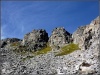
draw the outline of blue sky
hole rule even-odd
[[[68,31],[71,33],[72,33],[80,26],[86,25],[88,24],[99,15],[99,5],[98,1],[60,1],[62,2],[58,1],[5,1],[3,2],[2,0],[1,9],[1,38],[14,38],[12,37],[20,38],[22,39],[26,33],[30,32],[34,29],[45,29],[48,33],[50,36],[52,31],[55,27],[63,27]]]

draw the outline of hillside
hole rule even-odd
[[[72,34],[67,31],[66,31],[64,27],[60,27],[54,28],[50,37],[49,37],[47,32],[43,29],[39,29],[35,30],[35,28],[33,31],[26,34],[23,39],[13,38],[2,39],[0,47],[1,47],[0,52],[0,75],[100,75],[100,70],[99,72],[100,66],[100,61],[99,63],[100,55],[99,50],[100,42],[99,44],[100,36],[99,32],[100,28],[100,17],[98,16],[97,18],[92,21],[91,22],[91,23],[85,26],[82,26],[80,27]]]

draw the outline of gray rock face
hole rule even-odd
[[[81,27],[76,31],[74,33],[72,36],[74,40],[72,41],[77,44],[78,43],[81,49],[82,50],[77,50],[67,55],[59,56],[55,56],[55,55],[52,51],[54,48],[49,52],[48,53],[35,56],[34,55],[34,54],[29,52],[23,55],[19,53],[18,54],[14,52],[13,53],[13,48],[9,46],[6,46],[0,49],[0,75],[100,75],[100,55],[99,51],[100,47],[100,41],[99,43],[100,37],[99,29],[100,31],[99,23],[100,25],[98,18],[94,19],[89,25]],[[68,40],[64,37],[69,36],[70,38],[70,35],[66,35],[66,31],[61,31],[64,30],[59,28],[57,29],[56,28],[52,35],[49,40],[50,40],[50,44],[53,45],[52,43],[54,40],[55,45],[62,45],[63,43],[63,41],[64,40],[60,40],[61,42],[62,43],[55,42],[58,40],[54,39],[54,36],[55,35],[59,38],[58,34],[59,35],[60,34],[66,41],[64,41],[65,42],[68,44]],[[33,37],[33,33],[29,33],[31,34],[26,35],[27,37],[23,39],[23,44],[26,45],[27,45],[26,42],[30,42],[31,45],[32,43],[33,42],[29,40],[34,38],[30,37],[32,35]],[[23,61],[23,58],[25,58],[28,57],[27,59]],[[53,34],[56,32],[59,33],[57,34]],[[38,35],[38,31],[36,34]],[[36,37],[35,32],[34,35]],[[64,33],[64,34],[61,33],[65,32]],[[36,40],[37,40],[37,38],[35,38]],[[57,30],[58,30],[59,31],[55,31]],[[82,40],[81,42],[79,41]],[[89,43],[92,42],[91,44]],[[53,38],[51,38],[52,36]],[[35,41],[37,42],[39,41]],[[46,43],[46,40],[45,41]]]
[[[23,40],[22,43],[23,45],[28,46],[30,50],[37,50],[45,46],[46,46],[46,44],[48,41],[48,34],[45,30],[41,29],[37,30],[34,30],[31,32],[25,35]]]
[[[99,17],[98,17],[94,20],[88,25],[81,27],[80,27],[74,32],[72,36],[74,41],[74,43],[75,43],[79,44],[80,48],[87,49],[90,47],[90,46],[95,40],[99,35],[99,26],[100,24]]]
[[[56,46],[62,46],[62,45],[70,43],[71,41],[70,42],[71,34],[70,33],[66,31],[63,27],[60,27],[56,28],[53,30],[51,35],[49,39],[50,45],[53,46],[53,45]]]

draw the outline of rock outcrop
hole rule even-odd
[[[72,36],[74,41],[74,43],[75,43],[79,44],[80,48],[87,49],[89,48],[91,44],[96,40],[94,39],[99,39],[97,38],[99,35],[99,29],[100,21],[98,20],[100,20],[98,16],[95,20],[94,20],[88,25],[80,27],[74,32]]]
[[[70,38],[71,40],[71,34],[64,29],[64,27],[57,27],[59,28],[55,28],[52,32],[51,36],[50,36],[49,40],[51,47],[53,45],[58,46],[62,46],[71,42]]]
[[[22,45],[29,47],[28,49],[36,51],[37,50],[42,48],[42,47],[46,46],[46,44],[48,41],[48,33],[43,29],[37,29],[39,30],[34,30],[31,32],[25,35],[23,41],[22,40]]]
[[[52,51],[53,52],[55,52],[56,53],[60,51],[62,46],[63,46],[72,42],[72,36],[71,38],[72,34],[71,34],[67,31],[63,28],[65,27],[58,27],[54,29],[53,29],[52,33],[49,39],[49,43],[52,48],[53,46]]]
[[[100,48],[100,41],[99,43],[100,37],[100,32],[99,34],[100,26],[99,28],[100,22],[99,17],[94,20],[88,25],[80,27],[72,34],[72,38],[71,35],[71,34],[65,30],[65,29],[61,27],[62,28],[57,28],[53,30],[51,37],[49,39],[50,47],[51,45],[52,49],[52,50],[46,53],[46,51],[49,49],[47,47],[44,52],[45,52],[45,54],[36,55],[35,52],[32,52],[27,51],[25,54],[24,50],[22,53],[18,52],[16,53],[13,47],[7,44],[7,46],[1,48],[0,53],[0,75],[100,75],[100,60],[99,62],[100,56],[99,50]],[[25,45],[25,47],[24,49],[31,46],[31,47],[35,47],[34,44],[37,44],[38,46],[35,48],[39,49],[39,47],[37,47],[41,44],[44,46],[45,43],[48,43],[48,35],[45,30],[34,30],[34,31],[28,34],[26,34],[22,42],[22,45]],[[76,50],[73,52],[66,55],[59,56],[55,56],[55,53],[53,53],[54,47],[52,47],[54,45],[62,47],[62,46],[67,45],[70,43],[79,44],[79,48],[80,46],[81,50]],[[72,39],[73,37],[73,42],[72,42],[71,38]],[[19,47],[19,51],[21,50]],[[40,50],[36,51],[36,52],[40,52],[38,51]],[[58,49],[59,50],[62,48]]]
[[[1,43],[0,47],[2,48],[6,46],[8,44],[15,42],[19,42],[20,41],[21,42],[23,40],[16,38],[5,38],[7,39],[2,39],[0,45]]]

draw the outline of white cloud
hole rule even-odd
[[[6,26],[1,26],[1,39],[7,38],[6,37],[6,33],[5,32]]]
[[[1,28],[1,39],[3,39],[7,38],[12,37],[12,34],[11,36],[12,32],[9,33],[7,29],[9,27],[6,25],[2,25]],[[14,31],[13,30],[13,32],[14,32]]]

